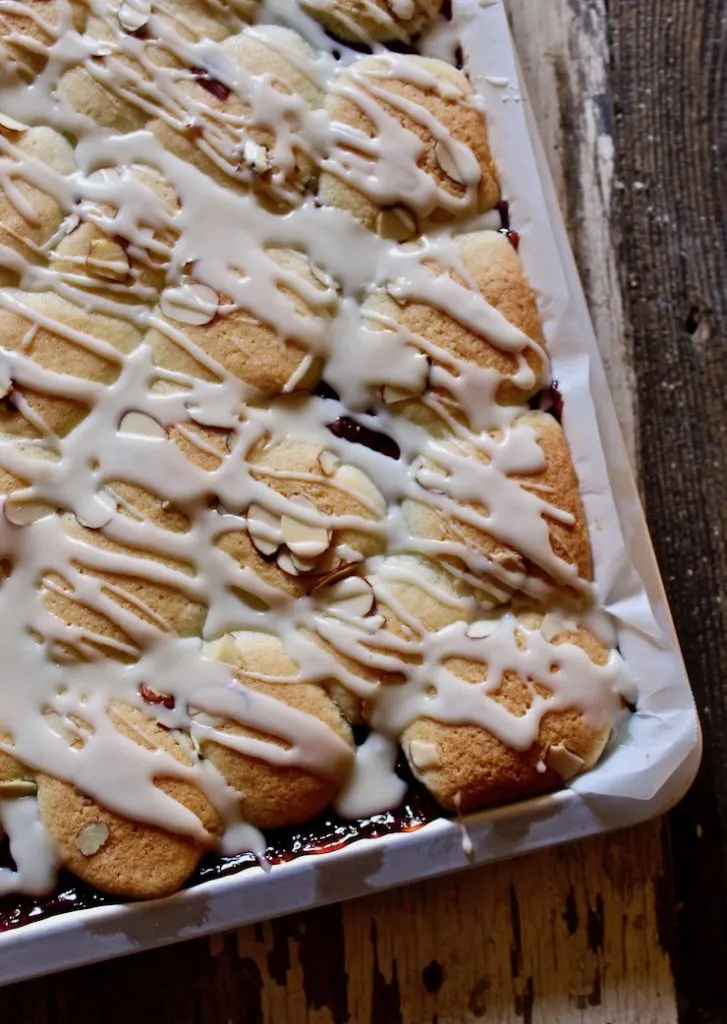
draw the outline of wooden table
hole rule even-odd
[[[199,941],[6,989],[0,993],[0,1019],[15,1024],[112,1024],[116,1021],[163,1024],[408,1024],[472,1022],[663,1024],[727,1020],[727,906],[725,895],[727,816],[727,595],[727,288],[724,282],[727,263],[727,0],[508,0],[514,31],[591,307],[625,434],[643,483],[644,501],[704,724],[707,751],[698,783],[669,821],[510,862]]]

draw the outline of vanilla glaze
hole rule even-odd
[[[613,717],[622,668],[616,651],[598,665],[575,643],[551,643],[557,632],[524,626],[510,609],[498,611],[496,628],[474,637],[468,625],[494,613],[473,584],[485,577],[495,592],[522,594],[559,615],[560,631],[574,629],[594,603],[590,583],[551,546],[550,522],[572,525],[574,516],[552,503],[548,489],[522,480],[542,474],[546,462],[535,427],[520,418],[525,407],[496,401],[503,374],[456,357],[384,316],[361,310],[365,297],[382,288],[399,303],[425,302],[510,356],[517,368],[507,376],[526,396],[547,380],[547,353],[484,299],[463,262],[452,233],[482,226],[456,219],[471,208],[481,172],[473,153],[423,107],[385,91],[392,77],[477,108],[477,98],[457,93],[425,67],[377,45],[375,80],[354,70],[359,54],[332,40],[292,2],[260,4],[255,28],[212,4],[228,42],[199,37],[169,14],[173,3],[84,4],[87,32],[78,33],[76,4],[0,2],[0,11],[22,10],[51,44],[28,38],[32,74],[7,44],[0,54],[0,184],[11,206],[32,228],[39,225],[32,195],[48,196],[62,213],[60,226],[42,243],[0,246],[0,266],[13,286],[0,290],[0,311],[24,327],[0,352],[0,380],[13,407],[31,427],[23,443],[7,433],[0,442],[5,514],[0,519],[0,557],[10,570],[0,589],[0,750],[36,772],[68,781],[100,805],[129,818],[213,843],[197,817],[152,782],[161,777],[195,782],[225,821],[220,852],[264,851],[262,834],[241,820],[236,795],[201,751],[210,740],[275,766],[295,766],[344,783],[335,806],[352,818],[397,805],[405,788],[393,772],[397,738],[416,719],[481,726],[517,752],[531,747],[546,712],[577,707],[592,729],[604,728]],[[337,681],[362,706],[373,733],[355,752],[320,720],[244,684],[256,676],[217,659],[209,642],[244,631],[274,633],[298,666],[295,682]],[[218,541],[230,531],[251,529],[252,508],[259,509],[258,542],[277,563],[298,544],[304,576],[318,541],[372,589],[371,606],[331,603],[331,583],[292,596],[221,554]],[[278,394],[264,392],[189,339],[188,327],[215,324],[238,310],[300,349],[302,357]],[[294,173],[301,157],[385,206],[401,202],[422,219],[438,207],[455,222],[402,247],[362,228],[350,215],[317,202],[309,179]],[[0,872],[0,891],[42,892],[52,886],[57,857],[39,822],[33,796],[2,796],[0,815],[18,869]],[[328,485],[362,505],[362,514],[333,515],[285,496],[275,482],[311,484],[311,473],[265,468],[256,452],[302,437],[329,455]],[[456,616],[447,627],[429,632],[386,589],[413,572],[394,557],[403,554],[431,560],[451,556],[464,566],[458,596],[432,582],[418,584]],[[520,553],[534,572],[517,571],[462,542],[413,536],[402,509],[412,500],[479,531]],[[104,575],[139,576],[174,590],[205,610],[200,636],[178,636],[149,603],[129,601]],[[111,700],[138,707],[192,740],[189,764],[137,743],[114,728],[106,712]],[[120,133],[72,109],[65,75],[80,68],[130,113],[139,130]],[[292,93],[278,75],[250,73],[234,59],[231,33],[240,31],[286,61],[312,88]],[[462,191],[444,189],[420,167],[423,139],[399,125],[391,105],[424,128],[453,161]],[[21,147],[29,126],[44,125],[74,140],[75,170],[60,172]],[[63,593],[117,625],[119,634],[103,643],[50,611],[43,593]],[[113,368],[98,379],[49,368],[32,356],[43,331],[67,350]],[[135,511],[114,489],[115,480],[143,489],[182,515],[187,529],[172,529]],[[50,292],[85,312],[124,323],[124,344],[53,317]],[[398,445],[398,460],[335,435],[328,424],[348,412]],[[515,715],[490,697],[507,670],[541,686],[524,715]],[[317,96],[329,90],[355,102],[376,129],[371,137],[329,120]],[[85,412],[67,433],[53,428],[28,395],[78,402]],[[185,372],[158,365],[147,331],[169,339],[201,369]],[[416,400],[445,427],[434,433],[385,397],[387,385]],[[116,247],[96,247],[97,263],[73,255],[69,243],[84,224]],[[164,147],[152,120],[193,141],[199,160]],[[482,680],[471,686],[447,667],[457,657],[482,664]],[[318,398],[305,383],[317,366],[341,400]],[[99,548],[69,526],[69,514],[113,543]],[[404,633],[388,630],[378,607],[392,607]],[[253,735],[232,735],[219,728],[224,718],[247,726]],[[300,254],[301,271],[275,257],[288,249]],[[376,547],[358,546],[335,540],[354,531]],[[225,92],[236,99],[234,114],[220,109]],[[431,37],[438,53],[449,27]],[[397,673],[397,685],[381,685],[385,673]],[[150,704],[144,687],[168,699]],[[286,518],[295,541],[278,534]],[[307,39],[291,47],[291,30]]]

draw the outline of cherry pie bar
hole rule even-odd
[[[461,64],[446,2],[431,0],[0,0],[0,622],[0,824],[5,837],[0,894],[52,894],[60,870],[114,897],[151,898],[175,892],[205,857],[265,856],[266,834],[332,813],[355,822],[405,805],[413,788],[453,816],[552,790],[592,767],[603,753],[620,707],[621,660],[597,607],[586,520],[552,382],[542,324],[509,222],[481,103]]]

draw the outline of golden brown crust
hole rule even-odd
[[[38,797],[41,819],[56,845],[64,865],[78,877],[106,893],[138,899],[148,899],[168,895],[177,890],[195,868],[204,850],[202,843],[189,836],[174,834],[157,827],[126,819],[104,808],[69,784],[44,774],[38,774]],[[146,717],[139,709],[126,705],[115,705],[108,714],[118,731],[143,746],[163,749],[182,764],[193,764],[193,757],[175,736]],[[220,831],[221,824],[216,811],[197,787],[179,779],[158,779],[158,787],[196,815],[210,836],[209,845]],[[104,827],[108,835],[95,853],[84,853],[84,829],[94,825],[101,825],[100,838],[104,836]]]
[[[346,764],[337,778],[325,778],[298,767],[278,766],[210,741],[202,743],[203,752],[240,796],[241,809],[245,820],[260,828],[273,828],[296,824],[313,818],[330,803],[345,778]],[[243,670],[240,681],[246,688],[273,698],[288,706],[320,720],[353,750],[353,740],[350,728],[336,704],[322,686],[299,682],[274,683],[252,678],[250,674],[293,679],[298,671],[297,665],[285,652],[279,640],[271,635],[237,633],[233,654],[235,666]],[[229,721],[219,727],[219,731],[234,736],[249,737],[284,747],[284,741]]]
[[[376,321],[371,315],[381,316],[414,335],[411,343],[416,346],[418,336],[424,343],[423,349],[435,365],[442,365],[456,377],[460,374],[450,366],[452,356],[465,364],[493,370],[502,378],[495,395],[500,404],[519,404],[543,387],[547,368],[534,348],[525,349],[524,358],[535,376],[530,387],[522,387],[513,380],[519,369],[518,355],[504,350],[481,334],[477,333],[442,310],[423,302],[396,301],[385,291],[377,291],[363,305],[363,316],[370,330],[392,329]],[[493,231],[483,231],[459,237],[457,247],[471,280],[467,281],[456,273],[450,275],[465,287],[474,285],[489,305],[493,306],[515,327],[542,349],[545,343],[534,293],[526,278],[519,257],[504,235]],[[442,270],[431,263],[430,268],[436,275]],[[437,350],[443,355],[437,358]]]
[[[277,163],[275,133],[263,124],[251,123],[251,104],[222,83],[205,84],[192,75],[177,84],[178,102],[194,111],[194,127],[190,127],[189,118],[169,117],[152,118],[146,126],[167,150],[193,165],[224,187],[244,192],[252,189],[275,208],[294,205],[306,191],[315,190],[317,166],[305,148],[293,137],[290,144],[290,162]],[[277,26],[267,25],[227,38],[220,48],[242,70],[243,76],[265,76],[271,88],[301,98],[307,107],[314,109],[322,105],[323,95],[312,74],[306,74],[305,65],[313,60],[314,52],[295,31]]]
[[[340,84],[344,87],[365,88],[368,83],[410,103],[423,108],[446,129],[457,142],[468,147],[480,165],[481,177],[470,207],[460,209],[456,216],[462,216],[491,209],[499,198],[499,187],[495,165],[490,152],[483,115],[474,107],[462,102],[472,91],[466,76],[440,60],[409,55],[398,55],[390,78],[376,77],[386,66],[385,58],[363,57],[341,75]],[[330,170],[320,176],[319,196],[324,203],[349,212],[367,228],[386,234],[385,223],[379,220],[379,214],[385,207]],[[425,145],[417,165],[453,198],[466,197],[466,187],[448,175],[437,158],[436,140],[428,128],[403,111],[377,96],[375,101],[386,113],[419,137]],[[352,99],[332,91],[328,94],[325,105],[329,118],[370,138],[375,136],[376,128],[370,119]],[[409,234],[396,238],[402,242],[426,229],[428,223],[453,219],[453,214],[441,205],[425,214],[420,223],[407,203],[407,195],[403,192],[395,202],[387,203],[386,208],[404,207],[412,224]],[[416,80],[423,70],[451,89],[445,94],[435,87],[426,88]],[[411,81],[405,79],[402,72],[409,64],[412,69]]]
[[[556,420],[547,413],[530,411],[516,419],[514,427],[531,427],[544,456],[544,468],[539,472],[510,476],[526,491],[531,492],[554,508],[572,517],[573,522],[563,522],[544,509],[541,514],[547,523],[552,553],[566,566],[576,566],[580,580],[590,580],[592,576],[591,554],[586,520],[578,485],[565,435]],[[510,580],[484,576],[479,583],[494,605],[506,601],[529,580],[543,580],[552,591],[570,592],[571,586],[554,578],[544,567],[534,563],[526,556],[484,529],[458,517],[456,505],[445,512],[433,505],[408,500],[404,504],[404,511],[413,536],[459,544],[475,555],[484,555],[488,560],[516,578]],[[466,562],[456,554],[444,553],[437,560],[439,564],[452,567],[456,573],[467,572]],[[450,441],[450,447],[461,457],[472,459],[483,458],[469,443]],[[487,510],[483,506],[468,506],[480,514]]]
[[[138,238],[133,248],[123,237],[108,235],[94,219],[81,222],[61,238],[50,255],[51,268],[75,288],[108,294],[117,302],[131,301],[137,303],[144,297],[152,302],[164,283],[169,255],[176,240],[176,233],[172,227],[155,223],[142,225],[148,230],[153,245],[147,245],[140,255]],[[179,199],[168,181],[155,169],[144,165],[135,165],[122,171],[106,168],[96,174],[106,185],[123,179],[134,183],[139,197],[144,196],[144,190],[151,192],[171,221],[180,208]],[[118,208],[109,203],[98,203],[93,210],[93,218],[112,218],[118,230]]]
[[[48,59],[48,48],[55,43],[61,26],[59,5],[42,0],[22,0],[16,3],[6,5],[0,12],[0,61],[6,68],[12,67],[13,73],[23,79],[30,81],[43,69]],[[79,32],[83,31],[87,10],[85,4],[76,0],[71,0],[70,9],[72,27]]]
[[[46,574],[41,584],[40,592],[46,609],[75,631],[75,643],[61,645],[68,656],[84,658],[84,651],[99,650],[106,656],[125,661],[135,661],[139,651],[139,637],[135,635],[134,627],[153,626],[163,632],[184,636],[201,636],[207,610],[205,604],[190,597],[183,589],[183,578],[193,573],[193,568],[183,563],[174,563],[153,553],[131,548],[114,542],[101,531],[82,527],[73,516],[66,515],[64,525],[67,533],[82,544],[89,546],[88,554],[81,546],[74,554],[72,566],[84,578],[94,580],[110,604],[107,615],[93,608],[77,593],[73,582],[54,572]],[[93,548],[106,552],[124,556],[125,562],[121,571],[95,568]],[[151,578],[147,566],[156,562],[178,572],[179,586],[169,579],[158,580]],[[131,616],[131,626],[125,625],[126,619],[115,615],[114,604],[124,616]],[[135,563],[139,566],[136,572],[129,571],[125,566]]]
[[[389,41],[410,39],[433,23],[442,5],[442,0],[415,0],[412,17],[400,17],[395,14],[388,0],[333,0],[329,2],[317,0],[301,0],[301,5],[337,37],[352,42]]]
[[[510,800],[535,795],[558,787],[572,768],[574,775],[593,766],[600,757],[610,734],[610,725],[596,730],[585,722],[581,713],[576,708],[544,714],[538,737],[528,750],[521,752],[506,745],[484,728],[470,724],[450,725],[427,719],[417,720],[404,730],[401,739],[403,749],[414,772],[443,807],[458,813],[465,813]],[[515,672],[507,671],[492,698],[516,715],[523,715],[532,701],[532,689]],[[610,652],[585,628],[574,631],[565,630],[552,638],[553,645],[570,643],[582,648],[595,663],[604,665]],[[473,685],[482,680],[482,664],[452,658],[446,668]],[[424,764],[432,766],[417,767],[417,744],[426,744]],[[566,756],[559,760],[559,748],[565,748],[575,759]],[[531,624],[541,618],[530,616]]]
[[[44,246],[50,241],[61,225],[65,212],[55,197],[18,175],[11,178],[12,187],[33,214],[30,221],[18,206],[18,200],[9,196],[4,189],[0,189],[0,245],[6,246],[32,263],[42,262],[44,258]],[[4,144],[4,159],[20,161],[27,157],[62,175],[73,173],[76,165],[73,150],[65,138],[50,128],[36,127],[21,131],[11,131],[0,125],[0,137]],[[13,271],[3,267],[0,271],[0,283],[12,283]]]
[[[88,117],[98,125],[122,132],[131,132],[144,127],[154,107],[150,87],[154,79],[154,67],[182,69],[182,64],[169,48],[150,39],[143,48],[144,60],[140,62],[117,48],[110,56],[100,52],[96,59],[101,71],[99,76],[90,73],[86,66],[73,67],[62,76],[59,91],[71,108]],[[187,42],[198,43],[206,39],[220,42],[240,27],[234,12],[247,20],[258,0],[243,0],[230,4],[208,3],[204,0],[165,0],[161,3],[151,2],[151,13],[169,24],[173,31]],[[122,0],[112,0],[106,4],[103,18],[95,11],[89,16],[86,26],[86,36],[101,41],[112,42],[125,32],[119,19]],[[116,88],[106,82],[117,81]],[[221,18],[228,11],[230,16]]]
[[[538,443],[544,453],[546,466],[543,475],[522,477],[523,484],[545,485],[547,489],[544,493],[545,500],[556,508],[566,512],[574,519],[571,525],[544,514],[549,523],[551,547],[555,554],[568,564],[577,566],[580,579],[591,581],[593,577],[591,551],[586,518],[576,474],[567,440],[560,424],[549,414],[537,411],[530,411],[519,417],[515,424],[527,425],[536,431]]]
[[[220,378],[213,368],[215,364],[263,395],[269,396],[279,394],[294,381],[293,391],[310,391],[320,376],[322,360],[309,352],[304,342],[295,338],[281,339],[274,328],[263,323],[244,309],[226,309],[234,303],[218,294],[219,309],[206,324],[190,324],[164,314],[164,305],[155,311],[155,317],[170,328],[168,334],[153,326],[145,337],[152,349],[155,364],[161,369],[185,375],[194,380],[216,381]],[[276,254],[275,262],[284,270],[291,270],[310,286],[320,289],[306,262],[292,254]],[[290,299],[301,324],[301,331],[315,315],[291,289],[282,286],[278,289]],[[208,356],[213,366],[203,365],[202,356]],[[184,336],[185,344],[178,342],[175,337],[178,332]],[[195,348],[201,357],[195,357]]]
[[[325,445],[304,441],[290,441],[270,444],[260,443],[253,448],[248,457],[252,477],[289,499],[304,495],[324,516],[348,516],[375,522],[386,515],[386,503],[376,488],[360,470],[350,465],[339,465],[330,476],[325,472],[320,457],[326,450]],[[334,528],[330,548],[334,550],[340,546],[350,547],[366,557],[379,553],[383,546],[383,536],[374,529],[369,531],[362,527]]]

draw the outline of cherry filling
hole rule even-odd
[[[211,76],[204,68],[198,67],[192,67],[190,70],[199,84],[207,91],[221,101],[225,101],[229,97],[231,90],[223,83]]]
[[[536,394],[530,399],[529,404],[531,409],[543,411],[549,413],[560,423],[562,422],[563,404],[563,398],[559,388],[557,380],[553,380],[549,386]]]
[[[367,427],[348,415],[344,415],[326,424],[327,428],[337,437],[355,444],[360,444],[389,458],[396,460],[400,458],[401,452],[397,443],[386,434],[371,429]],[[319,381],[314,390],[317,396],[324,399],[338,401],[340,400],[338,393],[326,381]]]
[[[335,436],[355,444],[359,444],[394,460],[399,460],[401,453],[398,444],[386,434],[375,431],[361,424],[349,416],[343,416],[327,424],[327,427]]]
[[[390,834],[414,831],[433,820],[446,815],[429,794],[412,776],[404,759],[401,755],[395,770],[411,785],[406,800],[399,808],[356,821],[343,820],[330,809],[312,821],[298,826],[266,832],[266,859],[273,865],[292,861],[303,855],[326,853],[347,846],[360,839],[374,839]],[[12,895],[0,898],[0,932],[11,930],[36,920],[103,905],[117,905],[126,901],[100,892],[62,871],[57,891],[45,898]],[[256,864],[253,854],[246,853],[224,858],[211,854],[207,855],[187,883],[186,888],[217,878],[235,874]],[[0,866],[15,869],[7,843],[0,842]]]
[[[332,400],[339,401],[340,396],[325,380],[319,381],[314,390],[314,394],[319,397],[328,400]]]
[[[174,710],[175,706],[175,697],[169,694],[160,694],[148,687],[143,682],[139,687],[139,692],[142,698],[147,704],[160,705],[169,710]]]
[[[501,226],[498,231],[506,236],[515,250],[518,251],[520,242],[520,234],[511,228],[510,209],[510,203],[506,200],[501,200],[496,204],[495,209],[500,216]]]
[[[501,230],[508,230],[510,227],[510,203],[506,200],[501,200],[496,204],[495,209],[500,216],[501,226]]]

